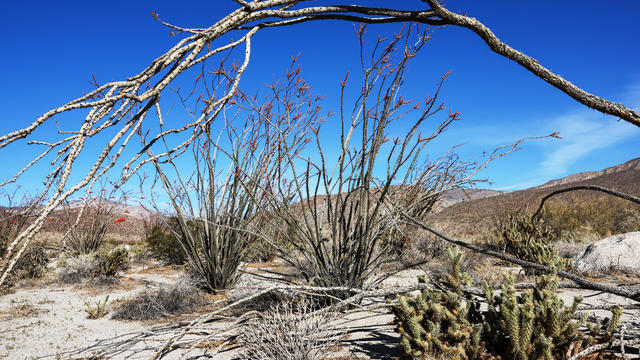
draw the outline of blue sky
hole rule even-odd
[[[483,42],[469,30],[450,27],[439,30],[410,67],[404,92],[407,98],[421,98],[433,91],[441,75],[452,70],[440,98],[460,113],[463,118],[428,150],[436,155],[454,145],[465,143],[461,150],[463,157],[479,158],[483,152],[528,136],[537,136],[559,131],[563,140],[549,139],[524,143],[521,150],[493,163],[480,176],[490,178],[495,189],[516,189],[535,185],[576,172],[602,169],[640,156],[640,132],[637,128],[586,108],[517,65],[491,52]],[[238,6],[229,0],[195,2],[114,0],[107,2],[67,1],[63,2],[37,1],[28,2],[6,1],[0,3],[0,32],[2,39],[0,98],[0,133],[5,133],[23,127],[48,110],[77,97],[90,88],[91,73],[101,82],[120,79],[135,74],[176,42],[167,29],[151,18],[151,11],[157,12],[164,21],[187,27],[207,27]],[[537,59],[540,63],[586,90],[637,109],[640,105],[640,48],[636,45],[640,35],[637,16],[640,12],[640,3],[632,0],[608,2],[604,8],[601,1],[551,1],[541,2],[450,0],[445,3],[451,10],[461,10],[485,23],[505,42]],[[294,28],[265,29],[254,37],[251,63],[241,86],[254,90],[281,77],[291,58],[299,53],[305,79],[313,86],[315,93],[327,95],[324,108],[336,109],[340,81],[348,70],[357,71],[357,41],[350,23],[332,21],[298,25]],[[5,177],[29,161],[33,152],[22,143],[0,150]],[[24,188],[38,188],[43,171],[36,169],[19,181]],[[372,40],[378,32],[385,34],[398,30],[399,24],[368,27]],[[393,1],[393,5],[407,9],[421,9],[421,1]],[[59,118],[62,125],[71,129],[78,119],[68,116]],[[390,6],[384,1],[362,1],[366,5]],[[327,133],[325,141],[330,144],[333,136]]]

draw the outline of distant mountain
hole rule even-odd
[[[108,199],[94,199],[88,201],[89,206],[98,206],[114,207],[114,213],[116,214],[138,219],[147,219],[154,215],[154,211],[140,204],[138,205],[130,205],[120,204],[115,201]],[[72,200],[55,208],[54,211],[61,211],[67,209],[75,209],[83,206],[85,200]]]
[[[443,193],[436,205],[435,211],[439,212],[450,206],[463,202],[486,198],[498,195],[504,194],[505,191],[492,190],[488,189],[453,189]]]
[[[631,171],[631,172],[640,170],[640,158],[636,158],[619,165],[613,166],[600,171],[591,171],[578,173],[567,176],[563,178],[552,180],[542,185],[535,187],[541,189],[556,186],[580,182],[592,179],[605,175],[617,174]]]

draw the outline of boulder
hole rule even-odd
[[[574,269],[578,271],[593,271],[615,269],[640,271],[640,232],[632,232],[611,236],[600,240],[588,246],[582,255],[578,256],[574,264]]]

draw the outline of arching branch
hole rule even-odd
[[[539,206],[532,216],[532,220],[539,216],[543,208],[545,202],[552,197],[556,195],[568,192],[579,190],[588,190],[597,191],[609,194],[635,203],[640,205],[640,198],[635,197],[621,192],[600,186],[596,185],[580,185],[578,186],[573,186],[554,191],[548,194],[542,198]]]
[[[543,66],[535,59],[511,47],[503,42],[487,27],[475,18],[453,13],[440,4],[438,0],[426,0],[433,10],[439,16],[449,24],[464,27],[470,29],[483,39],[493,51],[509,59],[514,61],[528,70],[541,79],[562,91],[580,103],[603,113],[618,117],[630,123],[640,127],[640,116],[637,112],[622,105],[596,96],[576,86],[562,77],[552,72]]]

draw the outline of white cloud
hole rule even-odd
[[[538,173],[539,177],[555,177],[564,175],[572,165],[589,154],[603,149],[636,136],[640,135],[640,129],[626,122],[613,120],[592,110],[582,110],[558,118],[551,121],[551,126],[557,129],[563,138],[545,158]]]
[[[536,127],[535,131],[544,133],[559,132],[562,139],[551,142],[531,142],[525,151],[529,152],[532,171],[527,174],[526,178],[514,179],[516,184],[501,187],[500,190],[515,190],[540,185],[550,180],[567,176],[578,168],[584,169],[579,171],[602,170],[591,168],[587,165],[589,157],[596,153],[609,151],[621,161],[626,161],[633,157],[640,156],[640,147],[629,147],[623,159],[619,159],[621,154],[619,144],[628,143],[633,139],[637,139],[636,144],[640,145],[640,128],[622,120],[617,120],[610,116],[604,115],[596,111],[582,107],[565,114],[543,121],[531,121]],[[623,103],[636,109],[640,108],[640,80],[630,85],[622,98]],[[518,129],[518,133],[526,132],[530,134],[534,132],[531,127]]]

